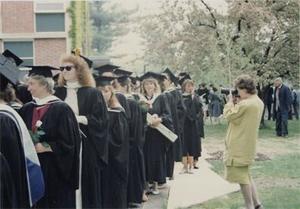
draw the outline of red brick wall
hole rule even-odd
[[[60,58],[62,54],[66,53],[66,39],[62,38],[58,38],[56,39],[35,39],[34,43],[35,53],[35,65],[51,65],[57,67],[59,66]]]
[[[33,1],[2,1],[4,2],[0,2],[1,6],[2,20],[2,32],[5,33],[30,33],[34,32],[34,5]]]

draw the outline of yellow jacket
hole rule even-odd
[[[261,119],[263,111],[264,105],[257,95],[253,95],[248,98],[239,102],[239,103],[235,105],[230,102],[225,105],[223,115],[228,120],[229,124],[227,132],[225,141],[225,145],[224,162],[226,166],[244,166],[251,165],[254,160],[256,152],[256,143],[258,136],[258,132]]]

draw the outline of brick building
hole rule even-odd
[[[70,21],[66,11],[68,5],[67,1],[56,1],[0,1],[0,52],[8,49],[23,59],[24,61],[23,65],[49,65],[58,66],[61,54],[71,51],[68,41],[68,33]]]

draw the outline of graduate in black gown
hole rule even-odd
[[[146,117],[143,113],[142,109],[138,102],[135,98],[131,93],[131,82],[128,73],[124,73],[114,81],[114,87],[121,93],[126,97],[127,102],[129,109],[129,138],[130,143],[129,158],[129,167],[128,186],[127,190],[128,198],[128,207],[138,207],[146,197],[143,197],[145,184],[145,173],[144,156],[143,149],[145,138],[145,133]]]
[[[0,67],[0,150],[3,164],[0,165],[3,176],[1,176],[1,208],[29,208],[32,202],[29,197],[26,167],[28,162],[24,152],[23,143],[27,143],[32,149],[34,157],[38,161],[36,153],[34,151],[33,145],[31,138],[25,126],[24,122],[20,117],[17,112],[12,109],[8,104],[12,99],[11,91],[13,86],[16,86],[18,81],[17,78],[18,71],[17,67],[21,62],[18,57],[11,53],[6,51],[6,56],[0,55],[1,62]],[[15,58],[11,60],[7,59],[8,54],[9,56]],[[23,135],[26,131],[28,139]],[[42,181],[42,175],[39,179],[35,176],[37,179]],[[21,125],[26,129],[22,131]],[[32,192],[32,196],[38,193]],[[41,192],[39,197],[41,197],[43,192]],[[40,175],[41,171],[39,167]]]
[[[29,207],[28,193],[26,180],[25,159],[21,139],[19,135],[17,127],[13,120],[5,114],[5,112],[0,111],[0,148],[1,156],[3,157],[2,161],[5,165],[1,165],[1,170],[4,169],[2,172],[3,176],[0,177],[9,180],[3,183],[3,185],[1,185],[1,189],[9,189],[10,193],[1,193],[1,200],[3,208],[10,208],[10,207],[3,207],[6,206],[11,206],[11,208],[20,208]],[[0,105],[5,105],[5,97],[6,99],[4,88],[1,87],[0,98]],[[2,79],[1,80],[3,86],[4,86],[3,82],[5,82],[3,75],[1,75]],[[11,186],[11,188],[7,188],[4,183]],[[6,162],[8,167],[6,170]]]
[[[185,107],[183,103],[182,96],[180,90],[176,87],[178,83],[178,79],[176,77],[171,71],[170,69],[166,68],[162,73],[165,77],[162,83],[162,87],[167,98],[169,103],[172,116],[173,124],[174,128],[174,132],[178,137],[174,143],[170,144],[166,157],[167,167],[167,177],[172,180],[173,178],[174,166],[174,162],[177,161],[177,162],[182,160],[182,136],[183,130],[181,126],[180,125],[180,117],[184,117],[185,111]]]
[[[8,163],[6,159],[2,154],[0,151],[0,164],[1,168],[0,173],[1,180],[0,181],[0,208],[17,208],[17,202],[16,197],[15,184],[14,184],[12,175],[11,170]]]
[[[78,55],[65,55],[62,59],[60,68],[62,72],[58,80],[58,86],[56,89],[55,95],[67,103],[72,109],[80,126],[82,133],[80,177],[80,184],[79,188],[76,192],[76,208],[102,208],[102,199],[101,174],[103,170],[107,165],[108,161],[108,141],[107,137],[108,129],[108,115],[106,105],[102,94],[95,87],[95,81],[87,64],[84,59]]]
[[[28,88],[35,100],[28,103],[21,108],[19,112],[27,127],[27,129],[32,131],[37,137],[34,142],[36,151],[38,154],[43,173],[45,185],[45,194],[43,198],[36,203],[35,208],[75,208],[75,191],[78,187],[79,179],[79,149],[80,139],[79,128],[74,114],[71,108],[64,102],[52,95],[54,86],[51,69],[54,68],[47,66],[33,66],[29,74]]]
[[[115,77],[110,77],[100,76],[96,78],[97,89],[101,91],[105,99],[108,108],[109,120],[108,124],[109,124],[108,138],[109,142],[109,149],[108,166],[104,169],[103,174],[102,182],[103,188],[103,208],[127,208],[127,184],[128,180],[129,160],[129,137],[128,120],[126,116],[125,111],[114,94],[113,89],[111,82]]]
[[[183,171],[185,173],[193,173],[192,170],[194,166],[193,162],[194,158],[198,158],[201,154],[201,137],[204,137],[203,122],[203,114],[202,105],[198,96],[194,92],[194,83],[191,79],[187,79],[182,83],[183,95],[183,99],[186,109],[186,114],[184,124],[183,147],[183,162],[184,166]]]
[[[148,125],[145,136],[144,153],[146,172],[146,182],[153,183],[153,187],[150,190],[152,194],[159,194],[158,183],[162,184],[166,183],[166,154],[170,141],[157,130],[154,128],[161,123],[171,130],[173,130],[172,119],[170,108],[168,104],[168,101],[164,94],[160,94],[160,87],[157,81],[164,77],[156,73],[148,72],[141,77],[142,83],[142,93],[140,96],[140,102],[143,102],[147,107],[147,113],[152,114],[151,122],[148,123]]]

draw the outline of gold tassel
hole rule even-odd
[[[80,56],[81,55],[81,51],[80,48],[76,48],[72,50],[72,53],[76,56]]]

